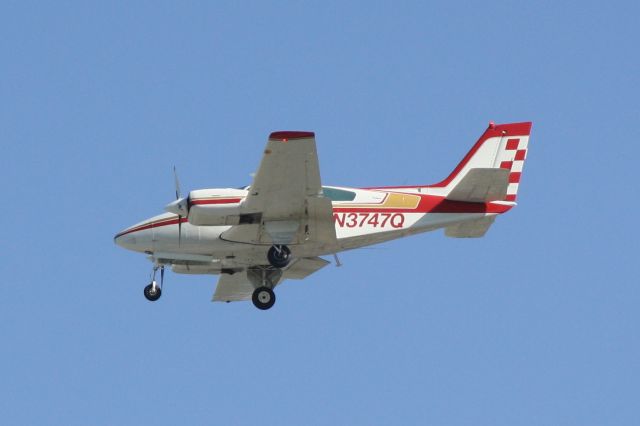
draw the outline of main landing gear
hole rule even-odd
[[[267,258],[271,266],[278,268],[285,268],[289,263],[291,259],[291,252],[289,248],[285,245],[272,245],[267,254]]]
[[[254,290],[252,297],[252,301],[255,307],[261,310],[266,310],[271,308],[274,304],[276,299],[275,294],[271,288],[265,286],[261,286]]]
[[[252,268],[247,271],[247,275],[252,284],[256,287],[252,295],[252,301],[255,307],[261,310],[268,310],[274,305],[276,298],[273,288],[275,287],[282,277],[282,269],[287,267],[291,260],[291,250],[285,245],[275,244],[268,249],[267,258],[270,266]]]
[[[152,274],[152,279],[151,283],[144,288],[144,295],[146,299],[152,302],[157,301],[161,296],[164,277],[164,265],[162,266],[154,266]],[[160,285],[158,285],[155,279],[156,273],[159,268],[160,270]]]
[[[255,267],[247,268],[247,277],[255,289],[252,295],[252,301],[255,307],[261,310],[268,310],[274,305],[276,298],[273,288],[278,284],[282,277],[283,272],[281,269],[270,266],[259,266]]]

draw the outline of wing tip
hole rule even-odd
[[[280,140],[284,141],[296,139],[300,139],[311,138],[315,137],[315,133],[306,131],[277,131],[271,133],[269,137],[270,140]]]

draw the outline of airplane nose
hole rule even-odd
[[[133,251],[140,252],[154,251],[154,246],[155,242],[154,235],[154,227],[156,222],[162,219],[166,220],[169,215],[165,214],[165,215],[154,217],[138,223],[122,230],[114,236],[114,243],[122,248]]]
[[[114,236],[114,243],[123,248],[127,249],[131,249],[135,246],[137,242],[135,236],[128,234],[124,232],[120,232]]]

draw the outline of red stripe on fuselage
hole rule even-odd
[[[423,195],[419,204],[416,209],[408,208],[382,208],[377,206],[357,207],[341,206],[332,208],[334,212],[378,212],[401,213],[420,213],[424,214],[431,213],[503,213],[511,209],[514,206],[489,202],[487,203],[474,203],[448,200],[443,197],[437,196],[425,196]]]
[[[130,233],[136,232],[153,228],[165,226],[170,225],[175,225],[179,223],[184,223],[188,221],[188,219],[184,217],[180,219],[176,218],[169,219],[164,219],[160,221],[144,224],[139,226],[122,232],[116,235],[115,238],[117,238]]]

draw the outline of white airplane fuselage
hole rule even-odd
[[[320,256],[372,245],[410,235],[430,231],[450,225],[498,215],[509,210],[516,203],[504,201],[496,201],[488,203],[471,203],[450,201],[438,194],[438,188],[396,188],[362,189],[339,187],[324,187],[326,193],[355,194],[353,200],[333,201],[333,217],[337,240],[335,244],[290,244],[293,257],[307,257]],[[115,242],[122,247],[134,251],[147,253],[152,256],[157,253],[168,258],[177,259],[181,257],[186,265],[191,258],[195,263],[201,261],[205,255],[212,262],[208,268],[192,268],[193,273],[218,273],[223,269],[242,267],[266,262],[265,254],[271,244],[250,244],[224,239],[224,233],[232,226],[196,226],[172,213],[165,213],[150,218],[128,228],[116,235]],[[225,189],[194,190],[202,195],[201,200],[216,200],[218,204],[240,204],[249,192],[245,189]],[[186,268],[174,265],[174,272],[190,273]],[[179,237],[179,220],[182,224]]]

